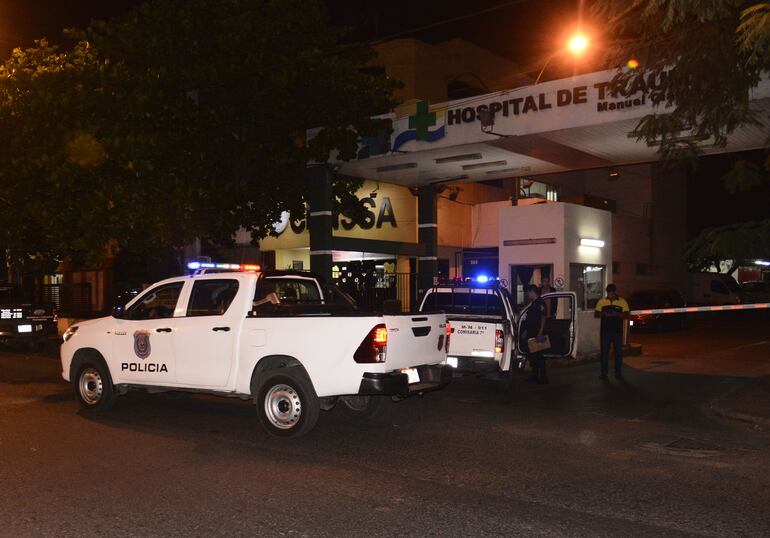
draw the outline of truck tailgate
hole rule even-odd
[[[446,359],[445,345],[446,329],[446,317],[444,313],[434,314],[418,314],[383,316],[388,332],[387,357],[385,363],[389,369],[398,369],[442,362]]]
[[[454,319],[450,315],[450,321],[452,332],[449,354],[453,356],[477,357],[494,358],[495,342],[495,330],[503,327],[502,320],[488,319]]]

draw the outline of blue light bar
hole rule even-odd
[[[193,262],[189,262],[187,265],[188,269],[192,270],[196,270],[200,269],[201,266],[200,262],[195,261]]]
[[[483,274],[477,276],[476,279],[477,282],[483,284],[489,282],[489,280],[490,280],[488,276]]]

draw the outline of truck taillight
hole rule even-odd
[[[447,320],[446,327],[445,352],[449,352],[450,340],[452,330],[451,329],[451,324]]]
[[[385,362],[386,359],[388,335],[386,326],[383,324],[379,324],[370,331],[359,346],[354,355],[354,359],[356,363],[372,363]]]
[[[495,353],[502,353],[504,349],[504,331],[500,329],[496,329],[495,334]]]

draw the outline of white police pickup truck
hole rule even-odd
[[[452,379],[451,369],[443,365],[448,347],[448,329],[445,315],[432,313],[384,315],[359,312],[350,297],[311,273],[278,271],[274,272],[226,272],[173,278],[156,283],[109,317],[78,323],[65,332],[61,353],[63,379],[71,382],[82,408],[96,412],[110,409],[118,396],[132,389],[202,392],[254,400],[261,423],[273,435],[290,437],[305,434],[314,427],[321,409],[328,410],[338,404],[351,416],[366,417],[380,410],[386,401],[443,388]]]
[[[448,323],[451,327],[451,349],[446,363],[459,374],[487,375],[506,382],[511,378],[509,373],[523,366],[522,342],[520,337],[528,306],[523,306],[517,313],[516,302],[506,287],[506,281],[485,278],[482,282],[472,279],[453,281],[448,285],[428,289],[421,302],[420,311],[446,311]],[[572,292],[555,292],[542,295],[542,299],[550,304],[554,315],[547,319],[544,332],[548,335],[552,348],[543,354],[548,358],[575,356],[577,336],[576,313],[576,294]]]

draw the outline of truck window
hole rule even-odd
[[[465,314],[499,316],[504,316],[505,314],[503,305],[499,295],[493,292],[485,293],[470,293],[468,289],[463,291],[445,292],[434,292],[429,295],[425,303],[425,309],[440,310],[450,314]]]
[[[157,287],[147,292],[135,303],[126,312],[125,319],[132,320],[138,320],[161,319],[173,317],[177,302],[183,286],[183,282],[175,282],[170,284]]]
[[[265,297],[269,293],[275,293],[283,304],[321,304],[322,300],[319,288],[315,280],[311,279],[285,278],[273,278],[269,277],[261,280],[258,285],[255,295],[255,300],[259,300]]]
[[[215,280],[201,280],[195,281],[193,287],[186,315],[189,317],[206,316],[218,316],[226,313],[237,293],[239,286],[238,280],[228,279],[217,279]]]

